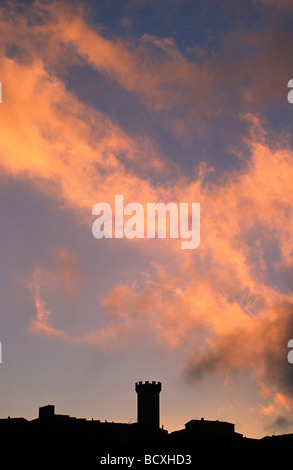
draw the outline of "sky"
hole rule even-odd
[[[36,418],[39,406],[53,403],[58,414],[120,422],[136,422],[135,381],[161,380],[161,424],[170,431],[180,429],[192,418],[218,419],[235,423],[237,432],[252,437],[293,432],[293,365],[288,362],[288,342],[293,336],[293,190],[293,105],[288,100],[288,81],[293,78],[293,5],[291,0],[222,0],[155,0],[57,1],[2,1],[0,8],[0,81],[3,89],[0,107],[0,183],[1,291],[0,340],[2,346],[0,416]],[[179,238],[94,238],[92,231],[94,205],[102,201],[114,208],[115,195],[123,195],[124,204],[137,202],[146,210],[147,203],[200,203],[200,245],[194,249],[182,249]]]

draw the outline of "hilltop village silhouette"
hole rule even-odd
[[[71,463],[121,464],[130,468],[134,462],[142,464],[146,454],[150,460],[146,463],[151,463],[151,458],[156,458],[155,464],[168,462],[158,462],[161,457],[165,460],[171,458],[171,463],[188,463],[186,459],[191,459],[193,455],[198,457],[201,451],[216,449],[262,449],[275,448],[282,449],[293,448],[293,434],[273,436],[267,436],[260,439],[248,438],[235,431],[235,425],[229,422],[215,420],[193,419],[186,423],[184,429],[173,432],[169,432],[160,426],[160,405],[159,398],[162,386],[160,382],[139,381],[134,385],[137,393],[137,422],[131,423],[102,422],[98,420],[72,417],[68,415],[55,414],[55,405],[40,406],[38,418],[29,421],[22,417],[0,419],[1,453],[3,457],[3,450],[9,451],[10,461],[30,461],[32,457],[41,456],[43,462],[47,462],[51,459]],[[133,458],[133,462],[126,460],[127,456]]]

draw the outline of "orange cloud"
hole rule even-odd
[[[130,338],[139,334],[138,331],[143,331],[139,327],[141,320],[132,315],[134,311],[129,311],[127,298],[129,289],[125,286],[117,287],[112,293],[111,300],[106,298],[104,302],[105,307],[109,310],[109,314],[104,324],[101,328],[90,331],[82,335],[76,335],[64,329],[55,327],[52,322],[51,317],[55,310],[48,306],[47,302],[43,300],[43,296],[42,291],[48,291],[48,283],[52,282],[52,272],[44,268],[37,267],[34,271],[31,282],[29,286],[34,304],[35,308],[35,316],[31,321],[28,330],[31,334],[44,334],[58,339],[63,342],[70,344],[81,344],[89,346],[97,346],[108,351],[114,351],[123,346],[127,346]],[[62,277],[55,272],[55,283],[58,283]],[[124,307],[123,300],[125,301]]]
[[[116,155],[125,154],[129,158],[140,159],[141,151],[138,145],[106,117],[100,113],[85,107],[71,94],[66,91],[62,83],[56,78],[52,79],[40,61],[28,67],[7,59],[3,61],[1,71],[5,97],[1,106],[0,123],[1,127],[0,146],[1,153],[0,164],[5,171],[19,178],[28,178],[34,181],[38,186],[51,194],[56,193],[56,188],[66,202],[77,209],[82,208],[91,209],[96,200],[103,200],[116,190],[135,200],[136,191],[131,188],[140,187],[142,197],[150,198],[152,190],[148,182],[138,177],[124,166]],[[18,78],[22,77],[20,85]]]

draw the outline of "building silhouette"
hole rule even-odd
[[[140,382],[136,382],[135,389],[137,393],[137,421],[140,426],[142,426],[156,429],[160,427],[160,414],[159,395],[161,391],[161,382],[156,383],[155,381],[151,382],[147,381],[143,384],[141,380]]]
[[[55,462],[68,464],[99,464],[101,458],[114,459],[118,456],[134,456],[140,463],[144,455],[176,455],[184,456],[188,455],[197,460],[201,453],[206,456],[206,450],[221,449],[242,449],[267,448],[288,449],[293,447],[293,434],[274,436],[267,436],[261,439],[250,439],[235,431],[235,424],[217,420],[193,419],[186,423],[184,429],[170,432],[160,427],[160,411],[159,400],[161,389],[161,382],[136,382],[135,387],[137,394],[137,423],[120,423],[73,417],[55,413],[55,406],[50,404],[40,407],[38,417],[29,421],[24,418],[4,418],[0,420],[1,456],[3,460],[6,454],[11,464],[30,462],[35,458],[37,462]]]

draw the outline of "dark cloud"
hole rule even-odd
[[[256,317],[252,317],[242,326],[229,333],[221,332],[220,336],[210,335],[204,348],[195,350],[185,369],[186,376],[191,380],[196,381],[213,374],[233,376],[247,371],[252,372],[257,376],[259,381],[286,395],[293,397],[293,368],[287,359],[288,350],[287,345],[288,341],[293,335],[293,306],[285,301],[281,301],[273,306],[271,311],[267,314],[260,314]]]

